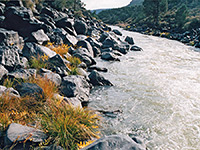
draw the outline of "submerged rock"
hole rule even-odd
[[[130,137],[123,135],[110,135],[112,136],[107,136],[99,139],[93,143],[86,147],[80,150],[146,150],[146,146],[145,148],[142,144],[138,143],[130,138]]]

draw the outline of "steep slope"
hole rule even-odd
[[[132,0],[128,6],[143,5],[142,4],[144,0]]]

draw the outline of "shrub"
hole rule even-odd
[[[44,55],[42,56],[38,55],[38,57],[32,57],[29,62],[30,67],[32,68],[39,69],[43,68],[47,68],[47,63],[46,62],[48,58],[48,56]]]
[[[48,42],[46,46],[58,54],[59,54],[64,57],[64,55],[68,53],[68,49],[71,47],[65,44],[58,45],[56,46],[52,43],[49,42],[49,44]]]
[[[60,106],[61,105],[56,105],[56,103],[51,103],[49,107],[45,109],[41,116],[42,120],[41,122],[42,128],[46,131],[49,136],[48,141],[51,143],[62,146],[64,149],[69,150],[74,150],[78,149],[78,144],[81,142],[89,140],[93,137],[95,138],[99,138],[98,133],[98,127],[99,117],[92,111],[87,109],[77,108],[74,107],[70,105],[66,105]]]

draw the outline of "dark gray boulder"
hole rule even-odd
[[[47,63],[48,63],[48,67],[54,72],[58,73],[59,75],[63,77],[64,76],[68,75],[68,73],[70,70],[66,65],[65,60],[58,54],[53,57],[49,59]]]
[[[13,6],[23,7],[23,4],[21,0],[11,0],[6,3],[6,7]]]
[[[101,55],[101,59],[109,61],[120,61],[120,60],[114,53],[110,52],[103,52]]]
[[[122,34],[119,30],[115,29],[114,28],[113,32],[118,35],[121,36],[122,36]]]
[[[87,33],[87,29],[88,29],[87,25],[84,21],[78,20],[76,20],[74,24],[74,27],[77,34],[81,34],[85,35]]]
[[[17,48],[23,48],[24,43],[23,38],[19,36],[17,32],[11,30],[7,30],[2,28],[0,28],[0,45],[5,44],[7,46],[11,45],[15,45],[19,47]]]
[[[5,86],[0,85],[0,96],[4,95],[2,94],[7,94],[12,97],[20,97],[20,94],[17,92],[19,91],[17,91],[11,87],[10,88],[6,88]]]
[[[86,147],[80,150],[147,150],[145,149],[147,148],[142,145],[136,142],[129,137],[124,135],[110,135],[112,136],[107,136],[99,139],[93,143]]]
[[[94,55],[94,57],[96,57],[100,55],[101,54],[101,50],[100,49],[102,45],[102,44],[98,42],[94,39],[91,37],[87,38],[86,41],[88,41],[92,47]]]
[[[103,42],[102,45],[103,43],[102,47],[103,49],[107,48],[111,48],[109,47],[113,48],[116,43],[117,45],[117,42],[113,39],[109,37],[110,38],[106,38]]]
[[[21,63],[19,53],[18,54],[19,49],[15,46],[0,46],[0,64],[4,66],[8,71],[12,71],[14,69],[21,68]]]
[[[78,41],[76,37],[67,33],[62,37],[63,39],[64,44],[71,45],[75,45]]]
[[[72,98],[70,97],[75,97],[79,99],[82,102],[87,102],[88,100],[90,89],[91,86],[90,85],[86,80],[85,77],[76,75],[77,76],[74,75],[70,76],[63,77],[63,81],[62,81],[60,89],[62,94],[67,97]]]
[[[47,137],[44,132],[38,129],[29,127],[28,126],[24,126],[20,124],[15,123],[11,123],[8,128],[6,132],[6,137],[5,135],[4,141],[5,145],[10,146],[15,143],[17,143],[14,147],[14,149],[19,150],[20,148],[23,149],[30,149],[31,144],[29,143],[35,143],[40,144],[38,143],[44,142],[44,141]],[[27,140],[27,141],[24,148],[23,141],[24,141]],[[19,143],[21,142],[22,144]]]
[[[41,75],[46,78],[50,80],[52,82],[57,86],[59,86],[61,83],[62,79],[60,75],[49,70],[45,69],[42,68],[40,71],[41,73],[42,71]]]
[[[133,46],[129,49],[132,51],[143,51],[143,49],[137,46]]]
[[[118,51],[119,52],[123,54],[127,54],[129,49],[128,49],[126,45],[120,44],[121,45],[115,44],[113,48],[113,49]]]
[[[28,42],[27,44],[26,42],[22,51],[23,56],[30,60],[32,57],[36,57],[37,58],[39,56],[44,56],[44,55],[48,57],[49,58],[50,58],[56,55],[56,52],[55,52],[44,46],[39,45],[35,43]]]
[[[96,71],[95,70],[91,72],[88,77],[89,77],[90,81],[90,83],[94,86],[102,86],[107,85],[112,86],[113,85],[110,81],[106,79],[100,74]]]
[[[49,16],[55,20],[58,20],[62,18],[68,17],[69,16],[65,13],[58,11],[55,9],[48,7],[43,7],[41,11],[41,14],[45,14]]]
[[[103,42],[108,36],[109,38],[109,34],[107,32],[103,32],[105,33],[102,33],[99,39],[100,42]]]
[[[72,30],[74,30],[73,23],[74,25],[74,21],[71,19],[65,18],[63,18],[61,19],[56,22],[56,26],[60,28],[64,28],[67,27]]]
[[[108,69],[106,68],[104,68],[96,66],[89,66],[87,70],[90,72],[92,72],[94,70],[101,72],[108,72]]]
[[[38,84],[30,83],[20,83],[15,86],[16,90],[21,94],[19,95],[23,97],[28,96],[33,97],[39,100],[45,99],[44,98],[44,94],[42,88],[37,85]]]
[[[125,41],[132,45],[134,44],[134,41],[132,37],[128,36],[125,38]]]
[[[92,47],[88,41],[84,40],[79,40],[81,41],[78,41],[76,45],[79,47],[86,48],[90,54],[91,57],[94,57],[94,53]]]
[[[5,9],[5,4],[1,3],[0,4],[0,15],[1,17],[4,13]]]
[[[5,18],[4,25],[6,29],[8,29],[13,30],[18,32],[20,36],[25,37],[29,37],[31,33],[36,31],[40,29],[44,29],[42,28],[45,27],[44,23],[41,22],[34,17],[32,12],[31,10],[24,7],[17,7],[11,6],[13,7],[8,7],[5,12]]]
[[[50,41],[49,37],[46,35],[42,29],[41,29],[39,30],[38,30],[34,32],[31,33],[31,35],[28,40],[30,42],[34,42],[42,45],[45,41],[46,42]]]
[[[5,69],[4,66],[0,65],[0,80],[1,80],[3,76],[8,74],[8,70]]]

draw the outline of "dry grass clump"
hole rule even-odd
[[[46,46],[52,50],[53,51],[57,53],[58,54],[60,54],[63,58],[65,54],[66,55],[67,54],[70,47],[71,46],[66,45],[68,44],[63,44],[55,46],[54,44],[49,42],[49,44],[48,42]]]
[[[37,57],[32,57],[29,62],[30,67],[32,68],[39,69],[43,68],[47,68],[48,63],[47,65],[48,56],[45,55],[45,54],[42,56],[38,55]]]

